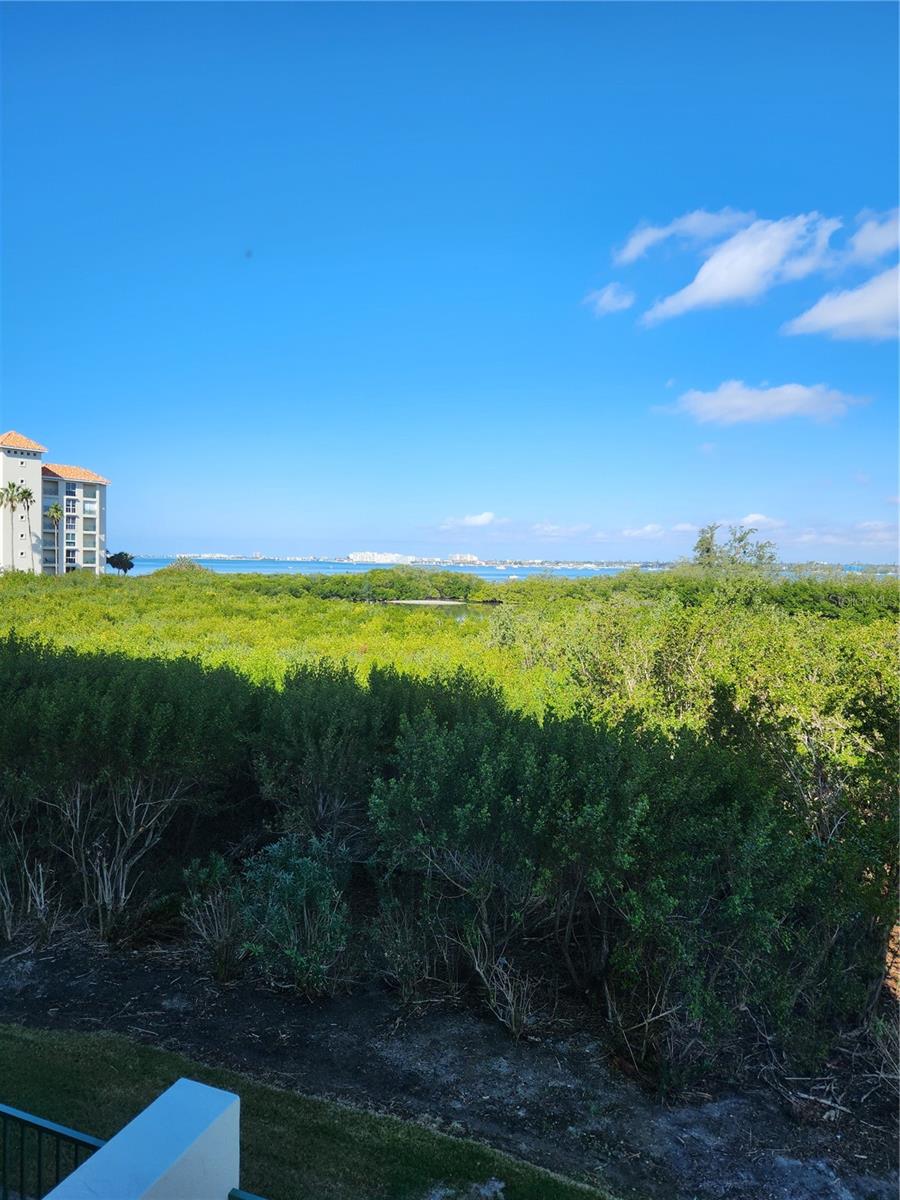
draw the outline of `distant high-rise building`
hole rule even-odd
[[[0,509],[0,569],[59,575],[77,569],[86,569],[102,575],[106,560],[106,492],[109,480],[86,468],[42,461],[47,447],[14,431],[0,434],[0,490],[11,482],[31,493],[33,502]],[[62,515],[56,525],[47,514],[53,505],[59,505]]]

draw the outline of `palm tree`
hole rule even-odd
[[[15,531],[14,522],[15,512],[22,500],[22,492],[27,490],[30,496],[30,489],[24,489],[14,481],[10,481],[0,491],[0,507],[7,507],[10,511],[10,564],[12,570],[16,571],[15,556]]]
[[[54,528],[54,536],[56,561],[55,574],[59,574],[60,561],[59,528],[64,516],[62,508],[58,502],[55,502],[46,509],[45,515],[52,524]]]

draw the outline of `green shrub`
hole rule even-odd
[[[239,885],[222,854],[212,852],[204,863],[195,858],[183,872],[188,894],[181,908],[182,917],[201,953],[202,958],[211,970],[215,978],[223,982],[234,978],[246,953],[245,942],[245,925]]]
[[[428,714],[402,724],[392,774],[375,785],[371,809],[379,843],[393,862],[443,888],[443,928],[465,946],[478,945],[482,965],[513,964],[523,980],[529,970],[565,972],[576,989],[597,998],[615,1034],[648,1066],[687,1069],[707,1063],[740,1036],[744,1020],[754,1018],[799,1054],[820,1058],[834,1032],[860,1014],[879,979],[895,902],[896,858],[890,839],[892,806],[882,781],[828,794],[828,812],[782,773],[770,731],[752,725],[720,694],[708,732],[652,735],[633,720],[610,730],[579,719],[530,721],[514,714],[481,709],[452,724]]]
[[[304,840],[292,834],[263,849],[245,867],[239,889],[241,916],[247,935],[247,949],[271,982],[288,984],[307,996],[332,995],[348,983],[350,922],[348,907],[339,884],[346,870],[346,860],[325,840]]]

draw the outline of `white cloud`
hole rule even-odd
[[[737,302],[752,302],[778,283],[801,278],[823,267],[829,254],[829,240],[841,222],[812,213],[774,220],[758,220],[714,247],[690,284],[653,305],[644,315],[643,323],[651,325],[698,308],[707,308]]]
[[[791,539],[794,544],[824,544],[828,545],[847,544],[849,540],[847,537],[828,531],[806,530]]]
[[[451,529],[467,527],[483,527],[495,524],[505,523],[506,519],[497,516],[492,511],[486,511],[479,514],[467,515],[460,517],[449,517],[441,524],[440,529]]]
[[[650,523],[638,528],[626,528],[621,531],[621,535],[626,538],[643,539],[655,539],[661,537],[665,532],[662,525],[654,523]]]
[[[722,382],[714,391],[689,390],[682,395],[670,411],[686,413],[699,422],[723,425],[751,422],[772,421],[792,417],[806,417],[820,421],[842,416],[850,405],[861,401],[857,398],[821,384],[809,386],[794,384],[766,387],[752,387],[739,380]]]
[[[770,517],[760,513],[750,513],[733,523],[745,527],[751,527],[761,531],[778,529],[786,526],[787,522],[781,519]]]
[[[689,522],[680,522],[673,525],[672,530],[677,533],[694,533],[698,532],[699,528],[697,525]]]
[[[805,237],[798,248],[798,253],[786,259],[776,282],[787,282],[804,278],[813,273],[827,268],[834,263],[834,255],[830,248],[830,239],[842,226],[842,221],[838,219],[820,217],[818,213],[809,214],[810,225]]]
[[[858,219],[861,223],[855,234],[850,238],[847,256],[849,261],[864,264],[872,264],[895,251],[900,243],[900,222],[898,222],[898,208],[882,214],[861,213]]]
[[[589,524],[582,523],[569,525],[561,525],[548,522],[540,522],[532,526],[532,532],[543,538],[560,538],[576,536],[587,532],[590,528]]]
[[[836,339],[863,339],[882,340],[898,336],[898,274],[899,268],[895,266],[874,277],[857,288],[828,293],[807,311],[783,326],[783,331],[790,334],[825,333]]]
[[[632,232],[624,246],[614,254],[614,262],[623,265],[632,263],[641,257],[652,247],[672,237],[698,244],[706,244],[749,224],[754,218],[754,214],[740,212],[727,208],[714,213],[703,210],[696,210],[677,218],[665,226],[640,225]]]
[[[634,305],[636,297],[633,292],[624,288],[618,282],[612,282],[601,289],[590,292],[584,299],[584,303],[590,307],[595,316],[601,316],[626,310]]]
[[[854,528],[860,536],[860,540],[865,544],[897,544],[898,533],[897,526],[891,523],[879,520],[872,520],[856,523]]]
[[[786,539],[792,543],[802,545],[812,545],[816,544],[852,546],[897,546],[898,538],[898,528],[895,523],[878,520],[860,521],[848,526],[827,528],[808,528]]]

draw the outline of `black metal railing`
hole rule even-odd
[[[4,1105],[0,1104],[0,1200],[43,1200],[44,1196],[104,1144],[102,1140]]]

